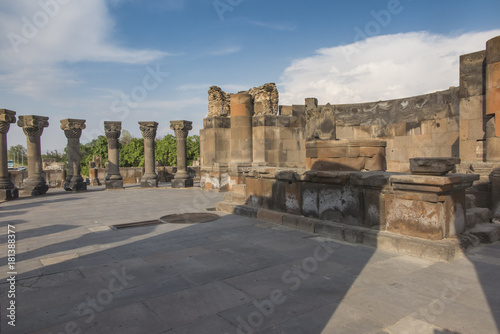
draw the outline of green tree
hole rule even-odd
[[[67,157],[66,152],[59,152],[56,150],[52,151],[46,151],[46,154],[42,154],[42,159],[51,159],[55,161],[56,162],[67,162]]]
[[[144,141],[141,137],[140,139],[136,138],[132,138],[128,144],[122,146],[120,150],[120,167],[144,167]]]
[[[134,138],[129,131],[124,129],[123,131],[122,129],[121,135],[119,140],[122,145],[126,145],[131,142]]]
[[[177,157],[176,146],[176,139],[173,135],[169,134],[161,139],[155,142],[155,159],[160,162],[164,166],[175,166],[177,161],[176,162]]]
[[[189,136],[187,139],[187,166],[191,166],[193,161],[198,159],[200,155],[200,139],[198,135],[192,135],[194,136]]]
[[[80,148],[81,164],[80,162],[81,170],[81,174],[87,176],[89,175],[89,162],[92,161],[94,155],[99,155],[102,159],[103,165],[108,159],[108,141],[106,136],[101,135],[97,139],[93,139],[91,142],[84,144],[80,144]]]

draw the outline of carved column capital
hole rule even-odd
[[[17,123],[19,127],[22,127],[24,132],[26,136],[31,137],[41,137],[44,128],[49,126],[48,117],[33,115],[29,115],[27,116],[19,116],[19,119]]]
[[[68,138],[80,138],[82,131],[82,130],[86,128],[85,122],[87,122],[85,120],[77,119],[65,119],[60,121],[61,123],[61,129],[64,130],[65,136]]]
[[[4,109],[0,109],[0,133],[7,133],[10,127],[10,124],[16,122],[16,112],[10,110]]]
[[[156,122],[151,121],[148,121],[144,122],[138,122],[140,126],[140,130],[143,137],[145,139],[150,138],[148,139],[153,139],[156,137],[158,125],[160,125]]]
[[[189,131],[192,130],[192,122],[190,121],[181,120],[179,121],[170,121],[171,124],[170,127],[174,131],[177,138],[187,138],[188,134]]]
[[[121,122],[119,121],[105,121],[104,124],[104,128],[106,136],[109,139],[117,139],[120,137],[122,128],[121,126]]]

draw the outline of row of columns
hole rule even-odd
[[[28,176],[24,183],[24,193],[32,196],[45,194],[49,188],[43,176],[40,139],[44,128],[49,126],[48,117],[31,115],[27,116],[19,116],[18,126],[22,128],[27,138]],[[82,132],[86,127],[85,120],[77,119],[63,119],[61,123],[61,128],[64,132],[67,139],[68,169],[67,177],[63,188],[69,191],[86,191],[88,186],[81,175],[80,160],[80,139]],[[16,112],[5,109],[0,109],[0,200],[10,200],[18,197],[18,191],[10,179],[8,169],[8,155],[7,134],[11,124],[16,122]],[[105,121],[104,126],[105,133],[108,140],[108,173],[105,179],[106,189],[123,189],[123,179],[119,170],[119,147],[118,140],[121,134],[121,122]],[[186,139],[193,122],[183,121],[171,121],[171,129],[175,131],[177,142],[177,171],[172,184],[173,189],[193,186],[193,181],[187,171]],[[155,139],[158,126],[158,122],[139,122],[141,132],[144,139],[145,172],[141,180],[141,187],[158,187],[158,176],[155,171]]]

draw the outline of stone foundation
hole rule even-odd
[[[266,209],[294,215],[307,217],[349,225],[390,232],[396,234],[433,240],[440,240],[453,237],[465,231],[465,191],[479,176],[471,174],[453,174],[441,176],[410,175],[386,172],[320,171],[294,170],[274,168],[251,169],[245,173],[244,183],[245,187],[243,196],[238,204],[249,207]]]
[[[385,154],[386,142],[375,140],[330,140],[326,141],[316,141],[306,142],[306,168],[312,170],[327,171],[386,171],[386,163]]]

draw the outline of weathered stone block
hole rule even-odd
[[[107,180],[105,181],[106,189],[123,189],[123,180]]]
[[[460,163],[460,158],[411,158],[410,161],[410,169],[412,174],[429,175],[445,175],[453,169],[456,165]]]
[[[390,172],[400,172],[400,168],[401,162],[399,161],[393,161],[387,160],[387,171]]]
[[[371,138],[370,126],[354,126],[353,128],[354,138],[357,139],[367,139]]]
[[[340,222],[342,221],[342,201],[343,201],[341,188],[327,187],[323,187],[320,191],[318,195],[319,203],[319,219]]]
[[[302,184],[298,182],[292,183],[286,183],[284,187],[285,189],[285,208],[287,213],[298,215],[302,214],[301,206],[302,208],[302,198],[300,186]]]
[[[390,208],[386,213],[386,226],[388,231],[400,234],[414,236],[434,240],[442,240],[446,235],[440,220],[443,214],[443,209],[441,204],[399,198],[391,194],[385,196],[386,203],[385,204],[386,208]]]
[[[337,125],[336,130],[338,140],[339,139],[354,139],[354,131],[352,126],[341,126]]]
[[[412,137],[410,136],[397,136],[395,137],[394,138],[394,148],[406,148],[412,146]]]
[[[363,169],[365,164],[365,160],[363,156],[358,158],[324,158],[320,159],[312,158],[308,158],[306,161],[306,168],[308,169],[320,171],[338,170],[339,171],[359,171]]]
[[[330,223],[327,221],[320,221],[315,223],[314,229],[314,233],[331,237],[331,238],[339,240],[344,240],[344,230],[341,226]]]
[[[4,201],[11,200],[19,198],[19,190],[16,188],[12,188],[14,189],[0,189],[0,201]]]
[[[319,217],[318,202],[318,193],[320,188],[318,184],[310,183],[303,183],[301,187],[302,203],[302,214],[307,217],[312,217],[316,218]]]
[[[283,225],[283,217],[286,215],[283,213],[271,210],[263,209],[259,209],[257,212],[257,219],[275,224]]]
[[[453,117],[447,118],[447,131],[450,132],[459,132],[459,126],[460,120],[459,116],[457,116]]]
[[[460,56],[460,97],[464,97],[484,95],[485,91],[484,82],[484,63],[486,56],[486,50],[468,54]]]
[[[292,106],[279,106],[279,114],[285,116],[292,116],[293,108]]]
[[[397,123],[387,124],[387,137],[406,136],[406,122],[400,122],[402,123]]]
[[[403,147],[399,148],[397,147],[393,147],[395,148],[388,149],[387,152],[387,160],[394,161],[404,161],[407,157],[407,149]]]
[[[472,120],[469,120],[468,131],[469,131],[468,135],[468,139],[472,139],[476,140],[481,139],[485,139],[485,124],[487,123],[482,120],[484,119],[476,119]]]

